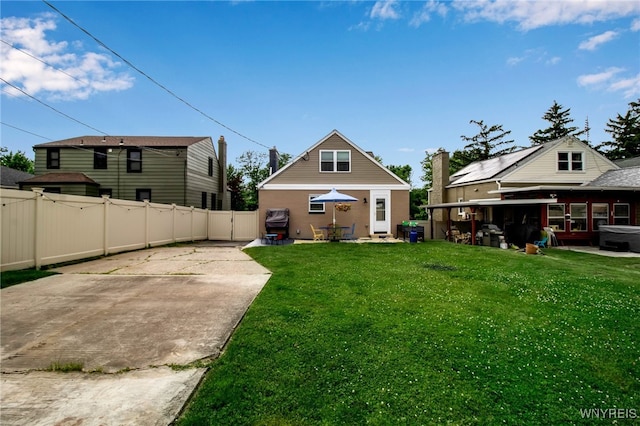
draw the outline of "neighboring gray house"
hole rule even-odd
[[[15,189],[19,189],[19,182],[33,177],[34,175],[29,173],[7,167],[3,166],[0,166],[0,178],[1,182],[0,185],[2,188]]]
[[[90,196],[109,195],[112,199],[147,200],[158,203],[183,205],[214,210],[229,210],[230,202],[226,179],[226,143],[222,135],[218,142],[218,156],[210,137],[100,136],[83,136],[34,146],[35,156],[35,177],[20,182],[20,189],[43,187],[45,191]]]

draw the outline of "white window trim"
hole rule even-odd
[[[599,229],[596,229],[596,221],[604,220],[607,222],[602,225],[609,225],[609,203],[591,203],[591,226],[593,232],[599,232]],[[594,211],[596,207],[606,207],[606,211],[604,216],[596,216],[596,212]]]
[[[313,203],[311,200],[316,197],[317,197],[323,194],[309,194],[308,203],[308,213],[312,214],[316,214],[325,213],[325,204],[327,203]],[[322,210],[312,210],[311,207],[312,204],[317,205],[322,205]]]
[[[352,167],[352,161],[351,150],[319,150],[319,173],[351,173]],[[338,171],[337,168],[337,162],[338,164],[337,155],[338,152],[347,152],[349,156],[349,171]],[[333,157],[333,170],[329,171],[322,171],[322,152],[331,152]]]
[[[552,228],[556,232],[565,232],[566,226],[565,222],[566,214],[566,208],[564,204],[547,204],[547,225]],[[551,216],[550,211],[552,206],[562,207],[562,216]],[[562,229],[556,225],[552,225],[549,223],[549,219],[558,219],[562,218]]]
[[[631,213],[630,204],[628,203],[613,203],[613,208],[611,211],[613,222],[611,223],[615,224],[617,218],[622,218],[626,219],[627,223],[630,223],[630,219]],[[614,213],[616,213],[616,206],[620,206],[623,205],[627,207],[627,215],[625,216],[618,216]]]
[[[585,173],[586,169],[586,158],[585,151],[579,150],[561,150],[556,152],[556,171],[560,173]],[[581,156],[581,160],[582,168],[579,170],[573,170],[572,163],[573,165],[572,158],[572,154],[574,154],[578,152]],[[560,170],[559,163],[560,165],[559,154],[564,153],[568,154],[568,170]]]
[[[571,232],[588,232],[589,223],[588,222],[588,203],[570,203],[569,210],[571,221]],[[574,216],[573,211],[574,206],[584,206],[584,216]],[[585,229],[574,229],[575,218],[584,221],[585,225]]]

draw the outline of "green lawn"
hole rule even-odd
[[[455,245],[444,241],[415,244],[313,244],[253,248],[246,251],[274,274],[255,301],[221,357],[215,362],[178,424],[187,425],[256,424],[260,425],[411,424],[592,424],[594,420],[581,419],[580,410],[618,408],[640,410],[640,260],[606,257],[549,249],[543,257],[492,248]]]
[[[31,281],[48,276],[58,274],[55,272],[43,270],[27,269],[26,270],[10,271],[2,272],[0,275],[0,288],[4,288],[8,287],[25,282]]]

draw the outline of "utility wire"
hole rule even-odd
[[[140,74],[175,98],[213,122],[241,137],[251,142],[266,148],[269,149],[270,147],[246,136],[210,116],[170,90],[165,86],[157,81],[116,52],[89,32],[59,10],[46,0],[42,0],[43,2],[70,23],[91,38],[102,47],[106,49]]]
[[[89,82],[80,79],[53,65],[48,63],[42,59],[37,57],[26,51],[17,47],[9,42],[0,39],[1,42],[22,53],[44,64],[45,65],[50,67],[57,71],[58,71],[85,85],[89,86],[90,84]]]
[[[1,124],[5,126],[10,127],[19,131],[36,136],[40,138],[50,140],[48,141],[53,141],[53,139],[34,133],[10,124],[0,121],[0,125]]]
[[[30,98],[61,115],[62,115],[82,125],[98,132],[108,137],[108,134],[98,129],[76,119],[68,115],[38,99],[16,86],[12,84],[0,77],[0,81],[17,90]]]

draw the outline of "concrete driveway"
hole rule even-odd
[[[198,360],[217,357],[248,308],[270,277],[270,272],[255,262],[237,247],[220,247],[196,243],[192,246],[157,248],[121,254],[57,269],[61,274],[3,289],[0,294],[1,382],[0,425],[166,425],[175,419],[206,371],[202,368],[176,368]],[[52,372],[53,367],[77,369],[81,366],[82,372]]]

